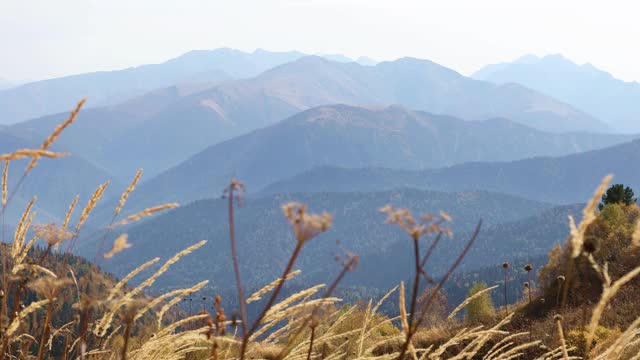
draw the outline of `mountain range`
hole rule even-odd
[[[330,104],[372,105],[381,106],[397,103],[412,109],[447,114],[469,120],[503,117],[531,127],[555,131],[570,130],[602,130],[606,128],[599,121],[562,103],[518,85],[499,86],[465,77],[451,70],[429,61],[406,58],[373,66],[364,66],[354,62],[340,63],[313,56],[301,58],[266,71],[255,78],[227,81],[214,85],[184,85],[160,89],[116,105],[85,110],[78,123],[60,138],[60,145],[76,154],[80,155],[122,180],[129,178],[140,167],[145,167],[148,176],[153,176],[177,164],[209,146],[275,123],[309,108]],[[61,113],[31,120],[11,126],[7,131],[16,136],[28,139],[44,138],[67,114]],[[75,100],[65,104],[69,108],[73,106]]]
[[[250,192],[256,192],[270,184],[321,166],[337,166],[347,168],[380,167],[401,170],[417,170],[443,167],[473,161],[499,161],[520,159],[544,155],[556,156],[605,147],[631,140],[633,136],[580,133],[559,134],[542,132],[505,119],[494,119],[482,121],[466,121],[455,118],[408,110],[398,106],[372,109],[342,105],[313,107],[278,123],[212,146],[141,185],[132,196],[132,206],[139,209],[165,202],[185,203],[203,198],[217,197],[233,177],[244,182]],[[342,186],[329,179],[326,192]],[[305,179],[300,184],[314,184]],[[358,182],[346,182],[357,187]],[[116,204],[104,203],[108,208]],[[368,181],[361,181],[365,188]],[[491,190],[501,191],[499,187]]]
[[[352,169],[329,167],[317,168],[264,188],[265,193],[325,191],[375,191],[406,186],[441,191],[484,190],[510,194],[558,204],[567,204],[585,201],[591,197],[596,187],[607,174],[614,174],[614,183],[623,183],[638,191],[640,187],[640,169],[634,165],[640,162],[640,140],[636,140],[602,149],[558,157],[543,157],[505,162],[475,162],[438,169],[418,171],[383,169]]]
[[[2,123],[15,123],[33,118],[65,111],[81,98],[88,97],[90,106],[112,105],[156,89],[182,83],[193,83],[214,82],[231,79],[253,77],[268,69],[304,56],[304,54],[297,52],[271,52],[259,49],[252,53],[226,48],[213,50],[202,50],[192,51],[163,63],[146,65],[113,71],[102,71],[33,82],[16,87],[0,91],[0,118]]]
[[[560,55],[556,54],[545,56],[541,58],[531,55],[525,56],[513,62],[488,65],[471,76],[476,79],[489,81],[499,84],[518,83],[554,97],[588,113],[605,122],[617,131],[626,132],[640,132],[640,107],[638,103],[640,96],[640,83],[622,81],[588,63],[579,65]]]

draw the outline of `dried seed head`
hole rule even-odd
[[[533,270],[533,265],[531,264],[527,264],[524,266],[524,270],[527,272],[529,272]]]
[[[565,276],[561,275],[560,274],[557,278],[557,281],[560,282],[564,282],[566,280]]]
[[[502,264],[502,268],[507,269],[508,269],[510,265],[509,264],[508,262],[505,262]]]
[[[594,253],[598,250],[600,245],[598,239],[594,237],[589,237],[584,240],[583,245],[583,249],[586,253],[590,254]]]
[[[563,317],[561,316],[563,315],[557,314],[554,316],[554,320],[557,321],[562,321]]]
[[[397,209],[390,205],[386,205],[378,210],[382,213],[387,214],[386,224],[394,224],[398,226],[410,235],[413,239],[417,239],[426,234],[433,233],[442,233],[451,236],[451,230],[446,227],[442,227],[440,223],[451,221],[451,217],[444,212],[440,212],[440,219],[430,214],[425,214],[420,217],[420,221],[416,221],[409,210],[401,208],[397,208]]]
[[[62,243],[72,238],[74,234],[62,227],[57,226],[55,222],[50,223],[42,225],[33,225],[36,237],[43,239],[49,246],[57,246]]]
[[[128,235],[126,234],[122,234],[115,240],[112,249],[108,252],[104,254],[104,258],[108,259],[112,257],[116,254],[123,251],[133,246],[127,241],[128,239]]]
[[[284,214],[291,226],[298,241],[298,242],[305,243],[319,234],[327,231],[331,226],[333,218],[329,213],[325,212],[318,214],[307,213],[306,205],[295,202],[291,202],[281,206]]]
[[[530,285],[529,282],[524,282],[524,284],[523,284],[525,288],[529,288]]]

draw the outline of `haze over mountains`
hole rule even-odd
[[[532,55],[525,56],[511,63],[505,63],[488,65],[472,75],[476,79],[489,81],[499,84],[518,83],[554,97],[588,113],[605,122],[617,131],[628,132],[640,132],[640,108],[637,104],[640,100],[640,84],[636,82],[627,82],[614,78],[611,74],[596,68],[588,63],[579,65],[557,54],[540,58]]]
[[[301,265],[317,271],[305,279],[325,279],[333,264],[325,259],[338,248],[333,239],[370,260],[383,257],[403,269],[405,251],[401,233],[390,230],[376,210],[388,202],[422,212],[452,211],[456,236],[448,252],[458,248],[480,218],[485,219],[486,231],[479,239],[483,249],[472,252],[466,270],[483,266],[489,250],[517,259],[523,247],[540,256],[567,234],[566,214],[576,212],[605,174],[614,173],[617,181],[639,188],[640,170],[633,165],[640,161],[640,141],[635,130],[637,105],[627,100],[625,111],[615,112],[616,103],[601,97],[600,107],[587,108],[583,103],[596,103],[580,93],[600,84],[617,88],[621,98],[635,98],[635,86],[628,87],[588,66],[578,66],[563,59],[526,57],[511,64],[490,65],[470,78],[428,60],[406,58],[378,63],[365,57],[354,61],[341,55],[307,56],[299,52],[274,53],[262,50],[246,53],[230,49],[191,52],[161,64],[47,80],[0,91],[0,121],[13,124],[0,127],[0,153],[39,146],[80,98],[87,96],[89,107],[82,110],[77,121],[59,137],[52,149],[73,153],[65,160],[44,160],[22,184],[15,199],[21,209],[37,193],[38,222],[59,221],[76,193],[83,205],[99,183],[113,181],[91,216],[88,225],[101,228],[110,222],[120,194],[140,166],[145,169],[142,180],[130,196],[122,216],[165,202],[181,202],[182,208],[126,229],[134,246],[105,266],[124,275],[140,257],[171,254],[201,239],[211,240],[205,251],[176,272],[176,277],[162,285],[173,286],[194,272],[225,278],[228,268],[225,202],[217,199],[233,177],[247,185],[247,207],[238,211],[239,238],[249,246],[244,255],[255,268],[245,270],[255,285],[276,276],[292,238],[278,206],[291,199],[310,203],[314,210],[331,212],[336,219],[335,229],[312,249],[326,258],[306,258]],[[96,239],[81,238],[77,249],[85,256],[96,255]],[[9,188],[20,181],[24,164],[11,162]],[[21,212],[14,211],[6,218],[9,225],[15,224]],[[354,275],[353,285],[366,284],[366,276]],[[216,264],[211,269],[211,254],[215,254]],[[529,229],[545,227],[545,233]]]
[[[467,120],[479,120],[502,117],[536,128],[557,131],[605,130],[605,126],[594,118],[567,105],[518,85],[499,86],[467,78],[451,70],[428,61],[407,58],[366,67],[355,62],[345,63],[334,62],[318,57],[304,57],[266,71],[257,77],[244,80],[226,81],[213,86],[191,85],[175,86],[154,91],[116,105],[91,109],[82,113],[83,124],[71,129],[61,137],[60,144],[68,150],[83,156],[120,179],[128,178],[140,166],[144,167],[149,175],[153,176],[211,145],[277,122],[306,109],[326,104],[377,105],[401,104],[410,109],[453,115]],[[65,115],[61,113],[23,122],[10,127],[9,131],[16,136],[29,139],[45,137]],[[73,101],[65,101],[70,108]]]
[[[562,155],[604,147],[630,140],[633,136],[583,133],[563,134],[546,133],[503,119],[495,119],[478,122],[465,121],[451,117],[411,111],[396,106],[379,109],[368,109],[343,105],[317,107],[303,112],[276,124],[210,147],[182,163],[140,186],[133,196],[133,203],[142,208],[163,202],[176,202],[184,203],[206,197],[217,197],[232,178],[242,179],[250,192],[255,192],[272,183],[317,167],[330,165],[348,168],[379,167],[401,169],[420,169],[435,168],[472,161],[512,160],[544,155]],[[325,191],[333,190],[330,185]]]
[[[290,179],[273,184],[264,189],[264,193],[344,191],[378,191],[391,188],[406,187],[444,191],[485,190],[517,195],[532,199],[560,204],[574,203],[586,201],[592,195],[596,185],[608,174],[615,174],[615,183],[623,183],[635,189],[640,187],[640,168],[630,165],[640,161],[640,140],[630,142],[598,150],[558,157],[540,157],[508,162],[475,162],[431,170],[417,171],[382,169],[350,169],[330,167],[322,167],[297,175]]]

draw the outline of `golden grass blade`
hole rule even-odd
[[[9,326],[6,331],[5,336],[9,337],[16,332],[22,319],[23,319],[31,313],[39,309],[43,306],[49,303],[49,300],[43,300],[34,302],[18,313]]]
[[[74,199],[70,205],[65,216],[62,226],[62,229],[66,229],[68,225],[72,214],[79,199],[79,197],[77,194]]]
[[[262,296],[271,291],[282,281],[282,278],[278,278],[272,282],[261,289],[252,294],[246,301],[247,304],[260,300]],[[295,270],[290,272],[285,279],[285,281],[290,279],[300,274],[302,270]]]
[[[464,302],[454,309],[447,318],[447,319],[451,319],[460,311],[465,307],[471,302],[482,295],[491,291],[499,287],[499,285],[495,285],[495,286],[484,289],[484,290],[480,291],[464,300]]]
[[[114,215],[117,216],[120,212],[124,206],[129,196],[134,190],[141,177],[143,172],[143,168],[140,168],[136,173],[132,181],[127,188],[122,194],[119,200],[119,202],[114,212]]]
[[[589,329],[586,339],[587,352],[590,349],[599,321],[606,306],[619,290],[623,286],[637,276],[640,272],[640,265],[633,270],[629,272],[617,280],[610,286],[605,286],[605,288],[598,303],[594,309],[592,315],[588,329]]]
[[[138,213],[132,215],[110,226],[110,228],[114,228],[120,226],[125,225],[129,223],[138,221],[143,218],[150,216],[158,212],[178,207],[180,205],[177,203],[169,203],[145,209]]]
[[[79,112],[86,101],[86,99],[82,99],[77,103],[76,107],[72,111],[67,119],[56,127],[53,132],[43,143],[40,148],[42,150],[47,150],[51,145],[60,135],[66,128],[74,122]],[[29,172],[36,164],[40,156],[35,156],[37,157],[33,157],[27,168],[26,172]]]
[[[634,231],[632,235],[632,244],[635,246],[640,247],[640,221],[639,219],[636,223]]]
[[[3,169],[2,182],[2,197],[1,204],[3,207],[6,206],[7,202],[8,188],[8,172],[10,160],[5,160],[5,164]]]
[[[4,154],[0,154],[0,161],[9,161],[18,160],[29,157],[34,158],[46,157],[54,159],[64,157],[70,155],[67,153],[58,153],[46,150],[38,149],[21,149],[12,153]]]
[[[114,286],[106,300],[108,302],[112,300],[115,296],[131,279],[150,266],[158,262],[161,258],[157,257],[141,265],[132,271],[128,274]]]
[[[572,256],[575,258],[579,256],[582,250],[582,246],[584,241],[584,235],[588,226],[597,218],[596,209],[604,193],[613,179],[613,175],[606,175],[583,210],[583,217],[580,225],[576,228],[572,218],[570,218],[571,224],[571,234]]]
[[[205,280],[188,289],[182,289],[176,297],[170,301],[165,304],[158,313],[157,317],[158,319],[158,327],[161,327],[163,317],[166,312],[172,307],[178,303],[184,298],[194,293],[199,291],[207,285],[209,281]],[[150,304],[151,305],[154,303]]]
[[[76,232],[80,232],[79,231],[87,219],[91,212],[95,207],[97,203],[103,195],[106,189],[110,183],[110,181],[108,181],[100,185],[99,185],[85,207],[82,212],[79,220],[75,228]]]

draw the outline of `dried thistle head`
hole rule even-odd
[[[504,269],[508,269],[510,265],[508,262],[504,262],[502,265],[503,270]]]
[[[527,264],[524,266],[524,270],[527,272],[529,272],[533,270],[533,265],[531,264]]]
[[[565,281],[566,280],[565,276],[561,275],[560,274],[557,278],[557,281],[561,283]]]
[[[600,245],[600,241],[595,237],[591,236],[586,238],[585,239],[582,245],[583,245],[583,251],[589,254],[596,253],[594,252],[598,251]]]
[[[51,301],[56,298],[59,292],[68,285],[72,284],[72,280],[68,278],[55,278],[51,276],[42,276],[33,281],[31,281],[27,286],[42,297]]]
[[[331,226],[333,218],[329,213],[325,212],[318,214],[307,213],[306,205],[295,202],[291,202],[282,206],[283,212],[293,230],[298,242],[303,243],[308,241],[321,233],[326,232]]]
[[[417,239],[426,234],[433,233],[442,233],[451,236],[451,232],[450,228],[441,226],[442,223],[451,221],[453,219],[446,213],[441,211],[439,217],[429,214],[425,214],[420,217],[420,221],[416,221],[409,210],[401,208],[395,208],[389,204],[378,210],[382,213],[387,214],[386,224],[394,224],[398,226],[410,235],[412,238]]]
[[[526,283],[525,281],[523,285],[525,288],[529,288],[530,285],[528,281]]]
[[[59,226],[54,222],[46,224],[38,224],[33,226],[35,233],[36,237],[43,239],[49,246],[57,246],[62,243],[72,238],[74,234],[63,227]]]
[[[229,186],[224,190],[223,194],[223,198],[230,196],[237,202],[240,207],[242,204],[242,200],[245,190],[245,185],[241,182],[236,179],[232,179]]]

